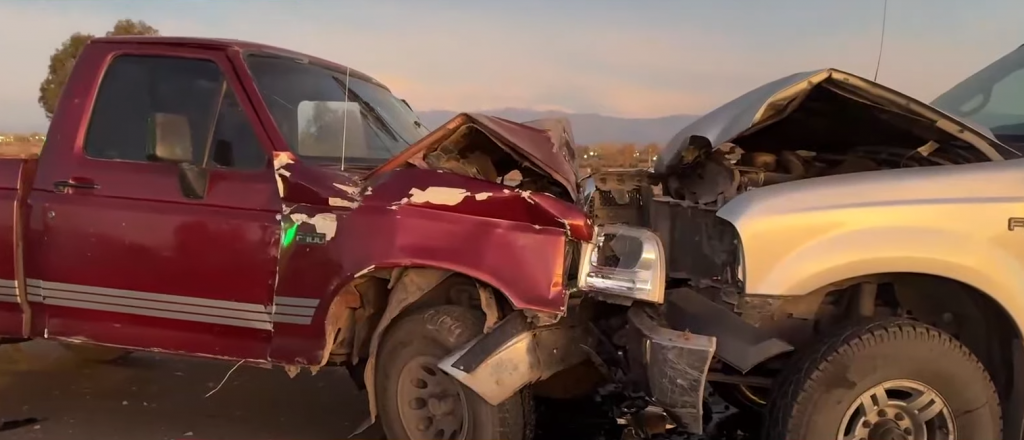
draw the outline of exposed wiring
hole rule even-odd
[[[240,361],[231,369],[228,372],[219,384],[214,389],[203,397],[208,397],[218,391],[224,384],[235,370],[246,361],[244,359]]]

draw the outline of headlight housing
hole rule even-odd
[[[582,244],[578,275],[578,289],[597,295],[605,301],[626,304],[630,304],[634,301],[640,301],[660,304],[664,301],[665,283],[665,253],[663,245],[657,235],[646,229],[620,225],[606,225],[595,228],[594,241]]]

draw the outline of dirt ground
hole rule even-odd
[[[45,419],[40,423],[0,434],[4,440],[69,440],[92,439],[118,440],[181,439],[214,440],[333,440],[347,438],[368,414],[365,394],[356,390],[345,371],[325,369],[313,376],[307,371],[290,380],[283,370],[243,366],[235,370],[221,388],[210,397],[203,397],[218,385],[234,365],[230,363],[150,354],[136,354],[109,366],[77,362],[57,345],[47,342],[0,346],[0,418],[7,420],[34,417]],[[374,427],[357,438],[366,439],[383,439],[381,431]]]

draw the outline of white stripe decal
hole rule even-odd
[[[316,311],[316,307],[320,301],[319,299],[309,298],[289,297],[277,296],[274,301],[273,314],[272,318],[273,322],[292,324],[307,325],[312,322],[312,317]]]
[[[52,298],[117,305],[150,309],[171,311],[203,315],[218,316],[248,320],[266,322],[270,321],[269,313],[248,312],[169,303],[104,296],[63,291],[47,290],[38,291],[38,288],[29,287],[29,293],[40,293],[45,299],[45,303],[50,303]]]
[[[275,305],[274,308],[274,314],[277,315],[279,314],[284,315],[312,316],[316,313],[316,308],[298,307]]]
[[[50,282],[33,279],[28,279],[27,283],[29,287],[40,287],[46,290],[58,290],[137,299],[194,305],[218,308],[268,313],[268,307],[258,304],[246,303],[173,295],[162,294],[89,286]]]
[[[312,319],[311,317],[304,317],[284,315],[273,315],[273,321],[276,322],[295,324],[307,325],[311,323]]]
[[[304,298],[294,297],[289,297],[277,296],[274,301],[275,305],[291,306],[308,307],[316,307],[319,303],[319,299]]]
[[[272,330],[274,322],[305,325],[310,324],[320,299],[289,297],[277,297],[271,307],[265,305],[135,291],[43,281],[36,279],[27,279],[28,301],[59,306],[210,323],[268,330]],[[15,281],[0,279],[0,302],[18,302]]]
[[[260,322],[212,316],[208,316],[168,311],[136,308],[105,304],[59,299],[48,299],[44,302],[49,305],[63,306],[86,309],[165,318],[208,323],[219,324],[268,330],[272,330],[272,322]]]

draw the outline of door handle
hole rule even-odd
[[[57,192],[66,192],[68,188],[83,189],[99,189],[99,185],[90,179],[73,178],[68,180],[63,180],[54,182],[54,187]]]

